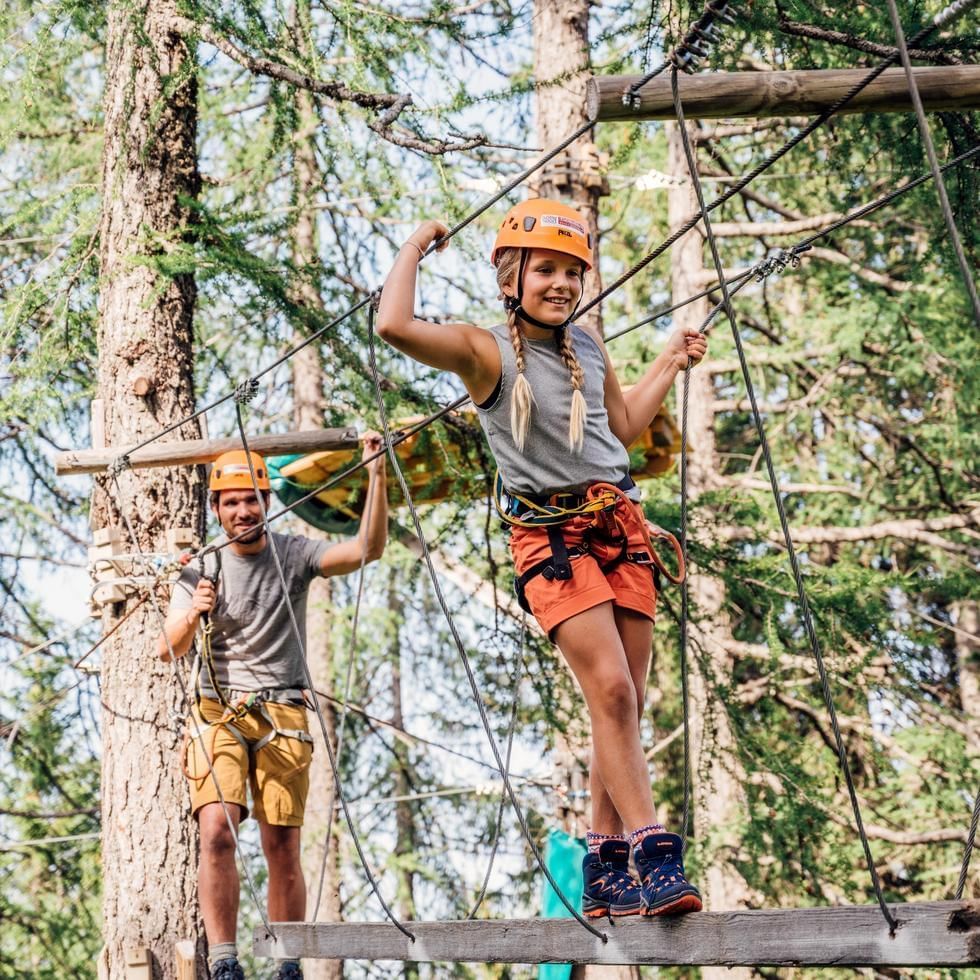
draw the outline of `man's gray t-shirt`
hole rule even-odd
[[[256,555],[236,555],[227,547],[221,550],[221,566],[215,607],[211,615],[213,624],[212,649],[217,682],[223,690],[248,692],[271,689],[304,688],[306,684],[302,650],[298,644],[290,622],[289,611],[269,543]],[[320,574],[320,561],[330,543],[302,537],[272,533],[282,565],[292,604],[305,648],[306,601],[310,582]],[[172,592],[171,610],[191,609],[191,598],[201,575],[195,561],[183,570]],[[213,697],[206,671],[201,672],[202,694]],[[214,553],[205,557],[205,573],[212,576],[215,568]],[[228,539],[222,535],[211,544],[221,544]]]

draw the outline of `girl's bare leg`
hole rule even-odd
[[[560,624],[554,631],[554,638],[581,686],[588,706],[592,728],[593,762],[590,776],[593,796],[593,830],[602,833],[618,833],[657,823],[650,783],[649,771],[640,740],[638,719],[642,704],[642,693],[649,664],[652,623],[643,617],[623,611],[616,612],[610,601],[583,612]]]

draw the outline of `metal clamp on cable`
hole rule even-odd
[[[257,396],[259,389],[259,382],[257,378],[250,377],[236,385],[234,393],[234,400],[237,404],[241,405],[249,403]]]

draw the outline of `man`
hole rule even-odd
[[[255,453],[239,451],[222,454],[213,465],[209,481],[210,505],[224,533],[214,543],[231,542],[206,557],[203,577],[196,565],[185,568],[174,588],[157,649],[162,659],[185,656],[202,625],[196,686],[197,703],[190,721],[185,767],[201,841],[199,894],[209,947],[212,980],[245,980],[237,958],[236,935],[240,888],[234,843],[240,821],[248,815],[246,788],[248,782],[268,868],[268,912],[271,921],[302,921],[305,917],[306,889],[300,862],[300,839],[313,749],[305,711],[303,650],[296,640],[289,613],[290,601],[305,643],[305,617],[308,588],[313,577],[346,574],[381,556],[386,541],[388,513],[383,454],[368,465],[369,481],[364,513],[357,537],[334,545],[300,536],[266,533],[256,484],[268,510],[270,483],[264,460]],[[302,980],[298,961],[280,961],[276,980]],[[372,432],[365,436],[363,459],[375,454],[382,446],[381,436]],[[284,596],[271,544],[275,543],[290,596]]]

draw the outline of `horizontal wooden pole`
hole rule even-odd
[[[863,69],[748,72],[713,72],[678,76],[685,118],[698,119],[816,115],[831,106],[869,73]],[[587,110],[597,121],[671,119],[675,116],[669,75],[663,73],[638,91],[640,101],[634,109],[623,105],[623,93],[643,76],[595,76],[587,82]],[[926,111],[980,108],[980,65],[914,68],[914,76]],[[888,69],[857,94],[840,113],[913,111],[903,68]]]
[[[676,918],[595,919],[595,923],[609,939],[600,941],[572,919],[487,920],[405,923],[415,942],[388,923],[273,923],[272,935],[260,928],[253,944],[257,957],[468,962],[561,963],[758,966],[980,966],[980,903],[938,902],[891,905],[900,926],[893,938],[878,906],[853,906],[698,913]]]
[[[238,437],[153,443],[130,455],[130,464],[134,469],[210,463],[224,452],[241,448],[242,444]],[[358,446],[358,434],[355,428],[348,427],[252,436],[248,440],[250,449],[267,456],[310,453],[327,450],[350,449]],[[104,449],[72,450],[58,454],[55,459],[55,473],[60,476],[98,473],[105,471],[114,460],[127,453],[126,447],[109,447]]]

